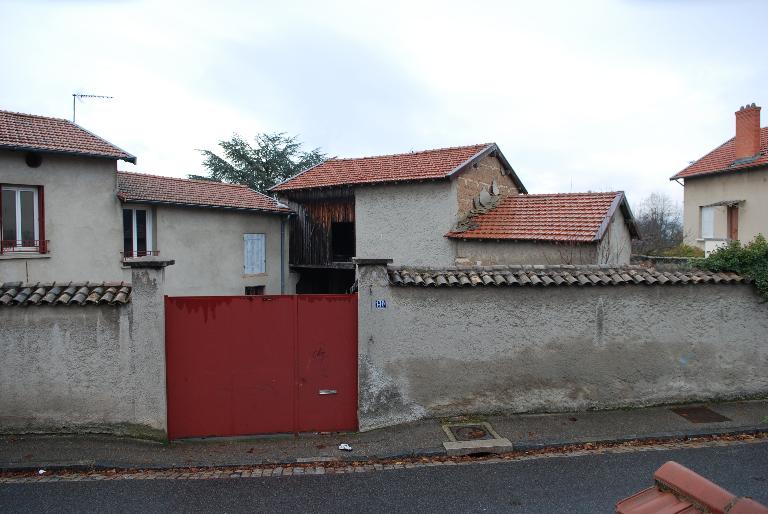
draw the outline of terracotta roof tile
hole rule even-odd
[[[457,267],[441,269],[421,269],[406,267],[388,267],[390,284],[397,286],[444,287],[477,287],[526,286],[531,287],[602,286],[645,285],[673,285],[719,283],[730,284],[747,283],[751,280],[734,273],[719,273],[697,270],[666,272],[639,266],[612,267],[600,265],[575,266],[571,265],[501,265],[481,267]]]
[[[132,155],[77,125],[67,120],[0,110],[0,148],[70,154],[124,160],[130,162],[136,162],[136,158]]]
[[[76,305],[82,306],[91,305],[123,305],[130,302],[132,289],[131,284],[124,282],[84,283],[63,282],[57,283],[33,283],[10,282],[0,285],[0,307],[9,306],[36,306],[47,305],[54,306],[63,305],[67,306]]]
[[[211,181],[185,179],[121,171],[117,172],[118,196],[124,201],[228,209],[287,213],[292,210],[270,197],[244,186]]]
[[[446,234],[450,238],[560,241],[591,242],[599,239],[599,231],[605,219],[611,212],[613,202],[624,198],[621,192],[601,193],[531,194],[509,196],[500,200],[496,206],[487,211],[473,215],[462,223],[460,228]]]
[[[413,181],[444,178],[460,166],[484,151],[497,145],[491,143],[468,146],[438,149],[400,154],[346,159],[333,158],[303,172],[272,188],[275,191],[336,186],[341,185]]]
[[[735,163],[735,138],[730,139],[717,148],[673,176],[672,179],[696,177],[709,174],[736,171],[763,166],[768,166],[768,127],[763,127],[760,131],[760,151],[755,158],[742,159]]]

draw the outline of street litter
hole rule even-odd
[[[345,443],[341,443],[338,448],[340,450],[348,451],[352,451],[352,447],[349,444]]]
[[[39,469],[38,474],[41,475],[45,474],[46,471],[43,469]]]

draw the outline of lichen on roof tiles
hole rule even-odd
[[[105,305],[123,305],[130,302],[132,289],[131,284],[124,282],[83,283],[62,282],[58,283],[34,283],[8,282],[0,285],[0,307],[7,306],[39,306],[46,305],[53,306],[62,305],[66,306]]]

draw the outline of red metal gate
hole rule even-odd
[[[357,295],[292,295],[286,296],[203,297],[169,297],[165,298],[168,423],[169,438],[224,436],[313,431],[344,431],[357,430]]]

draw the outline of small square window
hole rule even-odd
[[[245,295],[248,296],[257,296],[264,295],[265,287],[266,286],[246,286],[245,289]]]

